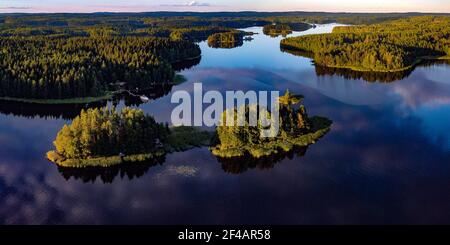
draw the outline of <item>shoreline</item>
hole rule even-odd
[[[20,98],[4,97],[0,97],[0,101],[5,101],[16,102],[32,104],[51,105],[57,105],[78,104],[86,104],[91,103],[98,102],[111,99],[118,91],[110,91],[105,94],[105,95],[97,97],[86,97],[66,99],[32,99]]]
[[[390,73],[403,72],[414,69],[418,66],[425,61],[431,61],[446,60],[450,60],[450,56],[435,56],[437,57],[430,56],[426,56],[424,57],[418,57],[415,62],[414,61],[412,65],[405,67],[401,68],[392,70],[379,70],[367,69],[358,67],[348,66],[331,66],[319,64],[321,66],[329,68],[343,69],[347,69],[353,71],[360,72],[364,72],[371,73],[369,72],[380,73]]]
[[[171,132],[167,140],[167,144],[155,149],[151,152],[146,152],[127,155],[119,155],[99,156],[83,159],[76,159],[66,158],[55,149],[47,152],[46,157],[49,161],[60,167],[71,168],[79,168],[97,167],[106,168],[128,163],[136,164],[151,161],[171,153],[188,151],[189,150],[200,147],[207,147],[211,146],[211,142],[214,135],[212,132],[204,131],[196,127],[181,126],[177,127],[170,127]]]
[[[202,54],[199,55],[194,57],[191,57],[179,60],[173,61],[171,63],[172,65],[176,63],[180,63],[183,62],[197,59],[202,57]]]
[[[317,64],[315,61],[314,57],[310,57],[301,55],[302,57],[311,58],[314,63],[314,65],[317,65],[329,68],[343,69],[347,69],[353,71],[360,72],[364,72],[387,73],[391,73],[402,72],[406,71],[411,70],[418,66],[423,62],[425,61],[442,60],[450,60],[450,56],[449,55],[439,56],[425,56],[417,57],[413,64],[409,65],[409,66],[397,69],[389,70],[384,70],[370,69],[352,66],[339,66],[329,65]],[[287,50],[294,51],[306,52],[307,53],[315,54],[314,52],[294,47],[290,45],[283,44],[281,43],[279,48],[283,48]]]
[[[4,97],[0,97],[0,101],[6,101],[24,103],[32,104],[49,105],[56,105],[79,104],[86,104],[108,100],[112,99],[114,95],[119,94],[126,91],[124,90],[118,90],[114,91],[106,91],[104,95],[96,97],[84,97],[64,99],[30,99],[24,98]],[[185,80],[179,78],[180,74],[176,72],[174,76],[174,80],[171,82],[169,82],[166,84],[175,86],[181,84]],[[200,53],[200,55],[172,62],[171,63],[172,65],[176,63],[193,60],[194,60],[199,58],[203,56]],[[145,88],[140,90],[146,90],[150,88]],[[178,76],[178,81],[177,79]]]
[[[117,156],[97,157],[86,159],[62,159],[63,158],[59,153],[55,151],[51,151],[47,152],[47,159],[51,162],[55,164],[60,167],[69,168],[74,168],[79,169],[89,167],[95,167],[106,168],[120,165],[126,163],[141,163],[153,160],[166,154],[167,153],[162,150],[151,153],[134,154],[127,156]],[[51,159],[50,155],[59,156],[61,159],[55,158],[56,159]]]

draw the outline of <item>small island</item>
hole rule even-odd
[[[289,25],[287,24],[270,24],[272,25],[267,25],[263,27],[263,33],[266,35],[273,37],[277,37],[281,35],[281,36],[285,37],[293,32],[293,31]]]
[[[244,40],[245,32],[237,31],[229,31],[231,32],[217,33],[213,34],[208,37],[208,45],[213,48],[229,48],[227,49],[238,47],[243,45]]]
[[[305,147],[314,143],[331,129],[332,122],[328,119],[321,117],[309,117],[304,106],[300,105],[298,109],[293,109],[294,105],[301,104],[303,97],[294,95],[287,91],[285,95],[279,98],[280,106],[280,129],[277,137],[269,138],[264,138],[260,137],[260,129],[263,128],[259,121],[256,127],[247,125],[242,127],[221,126],[217,127],[217,145],[211,148],[212,153],[221,158],[234,158],[248,156],[255,158],[260,158],[278,154],[281,152],[287,153],[292,151],[297,147]],[[247,117],[251,106],[246,105],[245,108]],[[221,119],[226,122],[227,112],[224,112]],[[238,110],[234,108],[235,112]]]
[[[291,23],[276,23],[268,25],[263,26],[263,33],[266,35],[273,37],[277,37],[281,35],[281,36],[285,37],[288,35],[293,33],[293,31],[300,31],[298,32],[309,30],[307,29],[313,28],[313,26],[309,24],[300,22],[295,22]]]
[[[178,151],[184,151],[196,147],[209,146],[212,133],[201,131],[191,127],[183,127],[171,128],[166,125],[158,123],[151,116],[145,115],[142,110],[125,107],[120,112],[114,108],[103,107],[105,108],[83,110],[79,116],[75,118],[71,124],[63,127],[58,134],[54,142],[55,150],[47,152],[47,158],[61,167],[75,168],[96,167],[110,167],[125,163],[147,162],[171,152]]]
[[[280,47],[285,50],[301,51],[308,57],[312,57],[316,65],[335,68],[342,68],[366,72],[397,72],[410,70],[425,60],[450,59],[449,37],[450,33],[450,17],[444,16],[420,16],[399,19],[371,25],[347,26],[336,27],[331,34],[308,35],[283,39]]]

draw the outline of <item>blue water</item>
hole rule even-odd
[[[273,38],[263,35],[261,28],[249,28],[245,30],[258,32],[254,40],[234,49],[214,49],[201,42],[202,58],[199,65],[181,72],[188,81],[172,88],[169,94],[139,107],[151,114],[159,121],[170,121],[170,112],[176,105],[170,103],[171,94],[181,89],[192,93],[194,82],[202,82],[204,90],[234,90],[279,91],[283,93],[286,89],[304,95],[309,114],[325,116],[334,121],[331,132],[318,142],[304,151],[266,161],[256,162],[251,160],[222,162],[212,156],[207,148],[200,148],[181,153],[170,154],[160,165],[113,169],[106,171],[68,171],[57,167],[45,160],[45,152],[51,149],[56,133],[69,119],[33,116],[16,107],[3,110],[0,119],[0,223],[11,224],[450,224],[450,132],[447,127],[450,123],[450,65],[438,64],[418,67],[404,78],[388,82],[368,82],[362,78],[350,79],[340,75],[319,75],[310,59],[282,52],[279,46],[281,37]],[[304,32],[297,32],[291,35],[300,35],[329,32],[334,25],[326,25]]]

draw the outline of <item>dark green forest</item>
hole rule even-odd
[[[157,12],[153,13],[104,13],[82,14],[0,14],[0,98],[5,99],[48,103],[48,101],[93,101],[100,98],[108,98],[115,89],[114,84],[125,84],[125,89],[145,89],[150,85],[173,82],[174,74],[173,63],[200,56],[200,49],[194,42],[210,39],[211,46],[231,48],[242,44],[241,35],[236,29],[254,26],[263,26],[281,33],[309,28],[314,25],[306,24],[339,22],[349,24],[367,24],[362,26],[337,28],[332,34],[312,36],[283,40],[282,47],[290,49],[302,49],[313,53],[316,63],[324,66],[349,67],[361,70],[392,71],[408,68],[417,62],[417,57],[445,57],[448,53],[449,17],[431,17],[416,13],[400,14],[361,14],[306,12],[281,12],[277,13],[255,12],[180,13],[172,12]]]
[[[128,108],[118,111],[114,109],[104,108],[100,109],[95,109],[83,110],[79,116],[74,119],[70,125],[65,125],[58,134],[54,143],[57,154],[66,159],[86,159],[95,157],[119,155],[120,153],[129,155],[134,154],[151,153],[156,152],[159,143],[165,143],[168,137],[169,129],[163,125],[156,123],[153,118],[144,114],[142,110]]]
[[[65,38],[36,36],[38,37],[0,37],[0,97],[8,97],[42,99],[60,99],[101,96],[105,94],[110,84],[125,83],[131,88],[145,88],[155,83],[166,83],[173,80],[174,74],[171,63],[188,58],[199,56],[201,51],[198,46],[188,41],[174,41],[162,38],[142,37],[79,37]]]
[[[424,16],[407,18],[370,25],[336,27],[331,34],[311,35],[286,39],[282,40],[281,45],[282,49],[298,50],[310,53],[316,64],[323,66],[341,68],[348,68],[361,71],[369,71],[388,72],[405,70],[410,69],[425,59],[445,59],[449,58],[450,52],[450,17]]]

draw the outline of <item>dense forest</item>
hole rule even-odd
[[[5,97],[39,99],[62,99],[84,97],[95,97],[105,95],[109,85],[124,82],[131,88],[146,88],[155,83],[165,83],[173,80],[174,74],[171,63],[188,58],[200,56],[199,46],[188,41],[175,41],[163,38],[141,37],[74,37],[70,38],[28,37],[5,37],[0,39],[0,97]]]
[[[173,32],[174,37],[181,33],[190,39],[202,38],[204,40],[215,31],[221,32],[233,29],[268,25],[273,23],[288,24],[295,31],[300,31],[307,27],[309,23],[331,23],[335,22],[346,24],[371,24],[413,16],[423,16],[424,14],[417,13],[367,14],[307,12],[276,12],[272,13],[260,12],[228,12],[206,13],[184,12],[156,12],[152,13],[104,13],[82,14],[0,14],[0,36],[23,36],[46,35],[84,36],[113,35],[170,37]]]
[[[232,31],[234,32],[217,33],[212,35],[208,37],[208,44],[210,47],[217,48],[232,48],[243,45],[244,37],[245,32],[236,31]]]
[[[210,39],[209,43],[215,47],[234,47],[242,44],[241,36],[235,28],[241,28],[253,26],[264,26],[268,29],[282,27],[279,31],[302,30],[313,26],[305,23],[324,23],[337,22],[355,24],[382,23],[366,26],[336,28],[333,34],[312,36],[284,40],[282,44],[285,48],[313,51],[316,62],[321,65],[337,67],[349,67],[365,70],[398,70],[413,65],[419,56],[444,56],[448,54],[448,17],[428,17],[421,14],[357,14],[308,12],[268,13],[249,12],[231,13],[183,13],[166,12],[162,13],[105,13],[83,14],[0,14],[0,98],[13,100],[26,99],[30,102],[46,103],[50,100],[80,101],[109,98],[112,90],[109,85],[126,84],[125,88],[142,89],[152,84],[171,82],[174,76],[173,63],[188,58],[199,57],[200,49],[194,42]],[[408,19],[401,19],[407,16],[419,16]]]
[[[299,50],[312,53],[315,63],[322,66],[342,68],[348,68],[361,71],[376,71],[381,72],[406,70],[411,68],[416,65],[424,59],[449,58],[450,52],[450,17],[424,16],[407,18],[371,25],[336,27],[331,34],[312,35],[283,39],[280,46],[285,49]]]
[[[292,31],[297,31],[299,32],[308,30],[315,27],[315,25],[314,24],[310,24],[302,22],[289,22],[291,23],[287,23]],[[281,21],[280,23],[282,23]]]
[[[234,110],[235,119],[235,125],[237,125],[237,117],[239,111],[244,111],[246,120],[245,126],[226,126],[225,123],[230,112],[226,110],[222,115],[222,126],[217,126],[217,145],[211,148],[213,154],[221,158],[232,158],[249,156],[253,158],[258,158],[267,157],[282,152],[290,152],[298,147],[304,147],[312,144],[327,133],[330,129],[331,123],[328,119],[319,117],[309,117],[303,104],[302,106],[303,96],[292,95],[288,90],[285,95],[279,98],[280,105],[279,118],[279,129],[278,134],[273,137],[261,137],[261,130],[265,129],[259,119],[256,127],[248,124],[252,111],[255,112],[257,108],[255,105],[245,105],[238,109],[234,108],[228,110]],[[268,118],[272,116],[267,112]]]
[[[58,14],[0,14],[0,30],[9,29],[13,29],[19,27],[79,27],[112,26],[125,30],[153,27],[168,27],[172,28],[176,27],[181,28],[200,26],[219,26],[233,28],[242,28],[254,26],[263,26],[274,22],[279,23],[297,23],[301,22],[322,24],[327,23],[362,24],[369,24],[415,16],[423,16],[428,14],[418,13],[343,13],[321,12],[303,12],[299,11],[283,12],[254,12],[249,11],[245,12],[155,12],[133,13],[108,13],[76,14],[72,13]],[[447,14],[433,14],[436,15],[449,15]]]
[[[74,119],[70,125],[65,125],[58,134],[54,143],[56,152],[66,159],[85,159],[99,157],[119,155],[120,153],[130,155],[156,152],[158,148],[158,144],[167,142],[169,130],[166,126],[156,123],[153,118],[144,114],[142,110],[125,108],[121,111],[105,108],[99,109],[93,109],[83,110],[79,116]]]
[[[219,33],[230,32],[231,29],[219,27],[192,27],[188,28],[176,28],[170,29],[170,35],[169,37],[173,40],[188,40],[194,42],[204,41],[208,39],[208,37],[214,34]]]
[[[116,91],[118,84],[126,84],[122,89],[147,89],[150,85],[172,82],[174,75],[174,69],[181,61],[200,57],[200,48],[192,42],[207,40],[209,36],[220,37],[220,42],[210,41],[216,47],[232,47],[242,45],[242,34],[234,29],[258,25],[264,25],[270,22],[254,17],[227,17],[173,16],[167,17],[149,14],[108,14],[29,14],[1,15],[0,30],[0,98],[18,101],[41,103],[78,103],[110,98],[112,91]],[[219,33],[233,33],[224,35]]]

